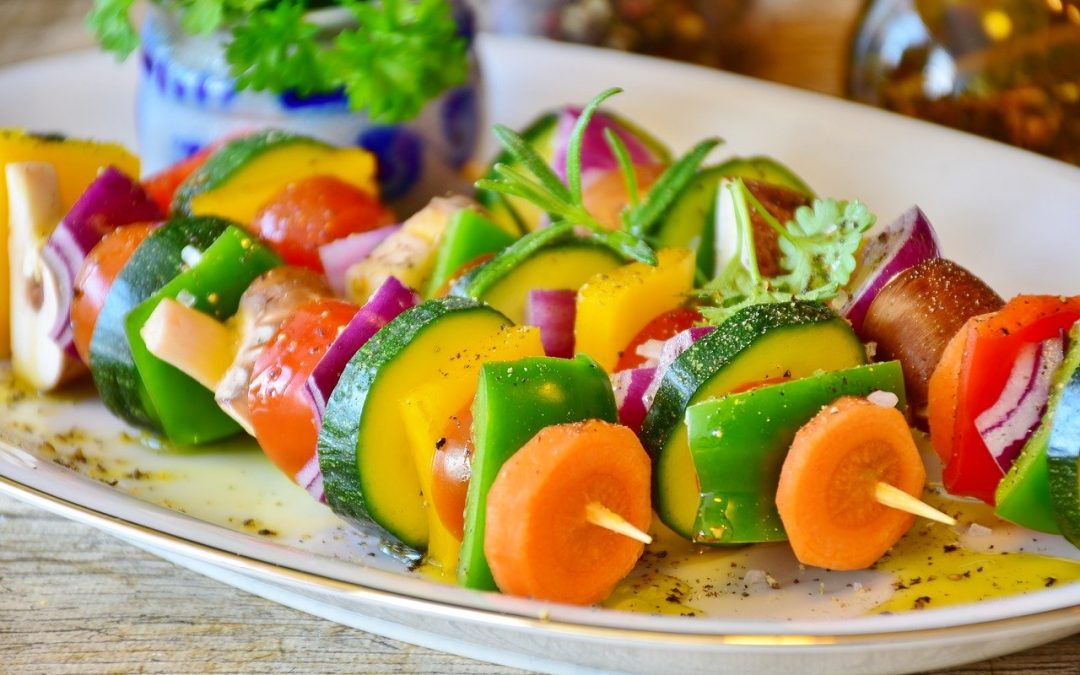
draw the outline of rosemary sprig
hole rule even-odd
[[[610,128],[604,132],[605,140],[615,157],[627,187],[630,202],[620,215],[622,229],[613,231],[606,228],[585,208],[582,184],[582,150],[585,133],[601,105],[611,97],[623,91],[619,88],[609,88],[593,98],[578,117],[569,139],[566,163],[567,180],[564,184],[539,153],[518,133],[502,125],[495,125],[495,135],[516,164],[497,163],[493,168],[494,177],[476,182],[478,188],[525,199],[548,213],[553,225],[568,224],[579,226],[588,231],[590,238],[602,243],[629,259],[656,265],[656,253],[647,241],[647,234],[684,188],[693,180],[698,168],[710,151],[720,143],[720,139],[707,139],[671,165],[661,176],[645,198],[641,198],[635,171],[626,144]]]

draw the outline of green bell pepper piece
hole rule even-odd
[[[608,376],[594,360],[583,354],[571,360],[547,357],[532,357],[510,362],[489,362],[482,366],[476,397],[473,404],[473,428],[475,449],[465,511],[465,525],[458,571],[458,582],[465,587],[482,590],[498,590],[484,554],[487,495],[502,465],[543,428],[557,424],[595,419],[617,422],[617,409]]]
[[[452,216],[439,249],[433,271],[428,284],[426,296],[430,297],[463,266],[482,255],[501,251],[515,241],[514,237],[472,209],[463,209]]]
[[[731,545],[787,540],[775,502],[781,469],[795,434],[823,408],[842,396],[865,396],[877,390],[891,392],[898,396],[900,410],[906,407],[902,368],[897,360],[817,375],[727,396],[690,406],[686,413],[690,448],[700,484],[699,506],[692,538],[698,544]]]
[[[1061,534],[1055,514],[1051,497],[1047,453],[1052,430],[1063,391],[1072,377],[1080,368],[1080,328],[1074,325],[1069,334],[1069,347],[1063,363],[1055,374],[1047,407],[1039,426],[1026,442],[1020,454],[996,489],[996,515],[1004,519],[1032,530],[1054,534]]]
[[[125,320],[125,328],[134,361],[140,377],[159,417],[163,433],[170,442],[181,446],[202,444],[231,436],[241,431],[239,425],[216,405],[213,393],[179,370],[152,355],[147,348],[140,331],[160,302],[166,298],[180,301],[219,320],[227,319],[236,312],[241,296],[253,280],[265,272],[282,264],[280,259],[269,249],[239,227],[229,226],[201,255],[197,263],[179,275],[129,313]]]

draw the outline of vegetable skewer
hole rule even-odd
[[[874,487],[874,498],[879,504],[950,526],[956,525],[956,520],[906,492],[888,483],[879,481]]]
[[[634,525],[617,513],[608,508],[601,503],[595,501],[587,504],[585,508],[585,518],[587,522],[638,541],[644,544],[650,544],[653,540],[651,536]]]

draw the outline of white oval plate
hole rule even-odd
[[[294,607],[351,626],[470,657],[544,671],[705,672],[913,672],[983,659],[1047,642],[1080,630],[1080,584],[953,608],[868,616],[857,603],[740,603],[706,617],[657,616],[553,606],[439,585],[406,573],[373,542],[353,534],[250,450],[177,456],[155,452],[133,438],[89,396],[46,402],[9,392],[0,417],[0,490],[102,529],[196,571]],[[860,198],[886,221],[917,201],[937,225],[946,251],[1007,295],[1021,291],[1063,293],[1080,290],[1080,170],[1009,147],[825,97],[703,69],[615,53],[540,42],[488,38],[482,42],[494,120],[519,126],[544,107],[583,101],[612,84],[627,88],[615,106],[680,149],[713,133],[729,140],[723,154],[769,154],[796,168],[821,194]],[[0,126],[23,126],[134,143],[132,113],[134,67],[117,67],[100,54],[78,53],[0,70]],[[1058,537],[1038,537],[1034,549],[1062,555],[1075,555]],[[843,596],[842,578],[827,595]]]

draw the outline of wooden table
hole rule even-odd
[[[0,496],[0,673],[292,673],[383,673],[387,672],[502,673],[517,671],[440,653],[353,630],[268,602],[184,570],[93,530]],[[757,57],[753,75],[829,93],[840,92],[846,34],[860,3],[856,0],[762,0],[749,30],[769,33],[768,47]],[[0,0],[0,64],[90,45],[80,25],[90,0]],[[1080,635],[1026,652],[947,671],[951,673],[1053,673],[1064,675],[1080,673]],[[0,96],[0,106],[18,104]]]

